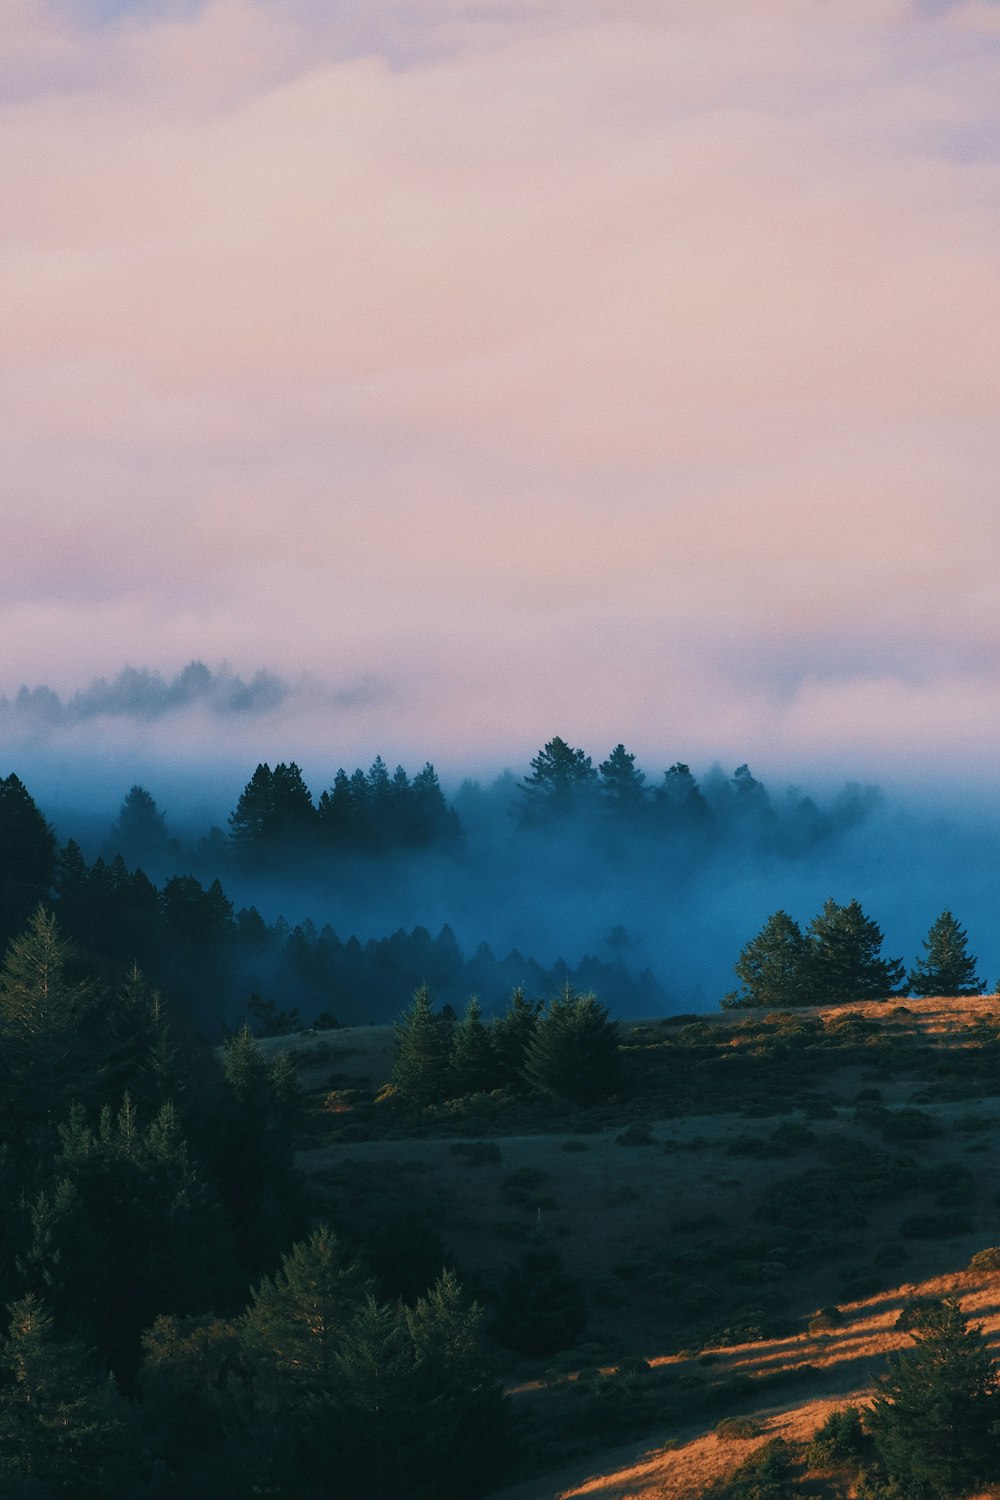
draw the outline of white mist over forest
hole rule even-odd
[[[162,814],[172,845],[146,860],[153,880],[191,872],[218,876],[235,908],[255,906],[266,921],[310,922],[365,941],[400,930],[450,928],[468,956],[485,942],[498,957],[515,950],[546,966],[593,957],[655,976],[666,1010],[712,1010],[733,984],[732,966],[741,947],[779,907],[805,925],[829,896],[842,903],[856,898],[885,931],[885,952],[912,966],[932,921],[948,907],[965,927],[984,982],[992,988],[1000,968],[994,873],[1000,866],[1000,820],[988,789],[884,779],[877,785],[773,764],[749,767],[760,799],[751,817],[734,814],[734,765],[698,763],[690,768],[720,827],[708,839],[677,826],[664,836],[640,819],[611,829],[582,807],[545,826],[525,826],[522,784],[531,771],[529,755],[497,775],[496,749],[457,771],[447,745],[419,747],[420,760],[389,742],[355,750],[357,761],[337,745],[333,719],[327,745],[297,734],[302,724],[288,710],[306,691],[266,672],[247,679],[195,663],[173,679],[133,669],[64,698],[47,688],[26,689],[0,704],[5,759],[30,791],[62,842],[73,837],[89,859],[113,855],[111,829],[131,785],[146,788]],[[414,773],[427,758],[441,770],[441,787],[463,827],[460,847],[344,857],[328,867],[293,858],[266,870],[245,870],[219,857],[231,815],[258,762],[296,762],[317,802],[339,768],[366,770],[375,754]],[[664,745],[658,758],[635,752],[650,807],[678,750]],[[581,748],[597,768],[612,747],[585,743]],[[327,693],[326,709],[336,710],[336,695]]]

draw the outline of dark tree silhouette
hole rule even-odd
[[[524,778],[519,788],[522,796],[522,816],[526,822],[544,821],[552,817],[567,813],[580,805],[581,800],[593,787],[597,776],[590,759],[582,750],[571,747],[561,737],[555,737],[545,745],[531,761],[532,773]]]
[[[967,952],[967,934],[949,910],[944,910],[932,925],[924,942],[925,956],[917,960],[906,981],[911,993],[916,996],[974,996],[982,993],[984,982],[975,975],[977,960]]]
[[[808,947],[807,977],[813,1004],[823,1004],[887,998],[899,992],[906,972],[900,959],[883,959],[880,955],[884,938],[878,923],[866,916],[856,899],[842,907],[829,898],[819,915],[812,920],[807,933]]]
[[[619,1028],[610,1018],[606,1007],[592,994],[577,995],[567,986],[563,995],[550,1003],[539,1019],[527,1048],[524,1072],[529,1083],[539,1091],[586,1107],[612,1094],[620,1083]]]
[[[812,1003],[807,980],[808,946],[799,926],[785,911],[779,910],[770,916],[759,934],[744,947],[734,967],[743,988],[724,997],[723,1006],[740,1006],[785,1007]]]

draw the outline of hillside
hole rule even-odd
[[[532,1249],[554,1252],[584,1294],[588,1322],[567,1347],[540,1359],[509,1355],[506,1379],[526,1440],[520,1483],[502,1493],[506,1500],[543,1500],[557,1496],[685,1498],[741,1461],[768,1436],[804,1439],[846,1398],[862,1399],[890,1351],[909,1343],[895,1321],[910,1298],[954,1294],[1000,1347],[1000,1274],[965,1270],[973,1253],[1000,1241],[1000,1210],[995,1195],[1000,1114],[1000,1010],[994,997],[971,1000],[925,1000],[779,1013],[750,1011],[632,1023],[623,1029],[627,1080],[619,1098],[589,1111],[477,1095],[404,1120],[378,1093],[392,1066],[392,1030],[372,1026],[265,1044],[294,1047],[310,1108],[310,1136],[297,1157],[321,1212],[375,1244],[390,1225],[407,1226],[410,1252],[426,1234],[490,1308],[512,1263]],[[713,1432],[721,1417],[750,1413],[761,1416],[758,1437],[724,1440]]]

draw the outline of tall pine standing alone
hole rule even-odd
[[[967,953],[967,933],[946,908],[932,925],[924,942],[925,957],[918,958],[908,977],[908,985],[911,993],[917,997],[940,996],[949,997],[974,996],[983,993],[983,981],[975,975],[977,959]]]
[[[880,1393],[865,1421],[896,1494],[903,1496],[949,1497],[965,1493],[976,1484],[996,1478],[1000,1456],[997,1433],[1000,1410],[997,1371],[978,1327],[969,1327],[956,1299],[946,1299],[926,1307],[910,1329],[916,1347],[890,1359],[889,1371],[879,1380]]]

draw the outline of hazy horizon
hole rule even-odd
[[[520,764],[555,732],[599,755],[621,739],[643,758],[750,764],[803,777],[986,779],[1000,738],[1000,597],[995,586],[1000,368],[1000,11],[983,0],[719,0],[594,0],[529,8],[514,0],[389,0],[361,11],[312,0],[9,0],[0,23],[0,128],[5,144],[0,443],[8,495],[0,570],[0,695],[45,683],[66,698],[132,664],[172,678],[195,658],[251,681],[262,668],[290,686],[252,731],[259,758],[304,757],[333,740],[335,757],[433,758],[445,771]],[[206,758],[240,731],[196,712],[176,731],[176,754]],[[135,725],[116,720],[124,755],[145,742]],[[99,737],[95,720],[74,726],[73,749]]]

